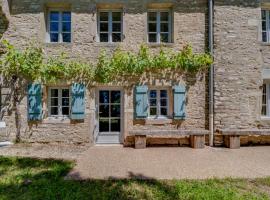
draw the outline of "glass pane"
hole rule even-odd
[[[109,91],[100,91],[99,94],[99,102],[102,103],[109,103]]]
[[[157,114],[157,108],[152,108],[154,107],[150,108],[150,115],[152,116],[156,116]]]
[[[63,89],[62,92],[62,97],[69,97],[69,89]]]
[[[160,15],[160,20],[163,21],[169,21],[169,12],[161,12]]]
[[[58,33],[50,33],[50,41],[53,42],[58,42],[59,41],[59,37]]]
[[[262,115],[265,116],[266,116],[266,106],[264,104],[262,107]]]
[[[148,41],[148,42],[152,43],[156,43],[157,41],[157,34],[149,34],[148,38],[149,36]]]
[[[108,23],[100,23],[100,32],[108,32],[109,28],[108,30]]]
[[[157,24],[155,23],[149,23],[148,26],[148,32],[157,32]]]
[[[112,15],[112,21],[121,21],[121,12],[113,12]]]
[[[109,132],[109,119],[100,119],[99,122],[99,132]]]
[[[58,98],[51,98],[51,106],[58,106]]]
[[[262,32],[262,40],[263,42],[267,42],[267,33],[266,32]]]
[[[160,28],[162,33],[163,32],[169,32],[169,24],[167,23],[161,23],[160,27],[161,26]]]
[[[115,42],[121,42],[121,33],[113,33],[112,36],[112,41]]]
[[[50,13],[50,21],[59,21],[59,12],[53,11],[51,12]]]
[[[161,108],[160,113],[161,115],[166,116],[167,114],[167,108]]]
[[[62,16],[62,20],[65,21],[71,21],[71,12],[63,12]]]
[[[51,115],[58,115],[58,107],[51,107]]]
[[[121,108],[120,105],[112,105],[111,108],[111,117],[122,117],[120,116],[121,112]]]
[[[150,106],[156,106],[157,104],[157,100],[155,99],[150,99]]]
[[[50,25],[50,32],[58,32],[59,30],[59,23],[57,22],[51,22]]]
[[[108,21],[109,16],[108,12],[100,12],[100,21]]]
[[[58,97],[58,89],[51,89],[51,97]]]
[[[157,13],[155,12],[148,12],[148,21],[156,21],[157,19]]]
[[[266,11],[264,10],[262,10],[262,20],[266,20]]]
[[[112,31],[115,32],[121,32],[121,23],[113,23],[112,26]]]
[[[69,107],[62,107],[62,115],[69,115]]]
[[[120,120],[121,119],[112,119],[111,122],[111,132],[120,132],[121,131],[121,127],[120,129],[121,126],[120,123],[121,125]]]
[[[150,98],[156,98],[157,96],[157,91],[155,90],[151,90],[150,93]]]
[[[62,106],[69,106],[69,98],[62,98]]]
[[[161,99],[160,101],[160,105],[163,106],[167,106],[167,99]]]
[[[71,33],[64,33],[62,34],[63,38],[63,42],[71,42]]]
[[[103,118],[104,117],[108,118],[109,116],[109,105],[100,105],[99,108],[99,116]]]
[[[160,37],[161,41],[161,42],[168,43],[169,41],[169,34],[165,33],[167,34],[162,33],[164,34],[161,34],[161,39]]]
[[[262,30],[265,31],[266,31],[266,21],[262,21]]]
[[[69,22],[63,22],[62,25],[62,31],[65,32],[71,32],[71,23]]]
[[[100,42],[108,42],[109,41],[108,37],[108,33],[100,33]]]
[[[160,97],[163,98],[167,98],[167,90],[161,90],[160,93]]]
[[[111,103],[120,103],[121,101],[121,92],[119,91],[111,91]]]

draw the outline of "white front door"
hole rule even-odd
[[[96,139],[96,144],[117,144],[121,143],[121,139],[122,119],[122,92],[119,90],[111,90],[103,89],[105,90],[100,90],[98,91],[97,100],[98,105],[97,106],[97,113],[98,129],[98,133]]]

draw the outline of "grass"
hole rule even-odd
[[[104,181],[100,180],[84,181],[80,181],[64,180],[65,175],[74,166],[73,162],[54,160],[43,160],[26,158],[4,157],[0,157],[0,199],[5,200],[26,199],[24,200],[36,199],[48,200],[81,199],[113,199],[117,200],[126,199],[132,200],[139,199],[158,199],[163,200],[170,199],[174,200],[178,199],[183,200],[196,199],[200,200],[215,199],[219,200],[264,199],[270,199],[270,178],[253,180],[237,179],[225,179],[195,180],[191,181],[185,180],[161,181],[153,180],[149,181],[137,180],[114,180]]]

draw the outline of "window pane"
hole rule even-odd
[[[50,33],[50,41],[53,42],[58,42],[59,40],[59,38],[58,33]]]
[[[59,21],[59,12],[53,11],[51,12],[50,13],[50,21]]]
[[[113,33],[112,36],[112,41],[115,42],[121,42],[121,33]]]
[[[167,106],[167,99],[161,99],[160,101],[160,105],[163,106]]]
[[[59,30],[59,23],[57,22],[51,22],[50,25],[50,32],[58,32]]]
[[[58,98],[51,98],[51,106],[58,106]]]
[[[112,26],[112,31],[115,32],[121,32],[121,23],[113,23]]]
[[[160,40],[161,38],[161,42],[168,43],[169,41],[169,34],[165,33],[167,34],[164,33],[159,36],[161,36]]]
[[[112,119],[111,122],[111,131],[114,132],[120,132],[120,128],[121,130],[120,125],[120,119]]]
[[[120,117],[121,109],[120,105],[112,105],[111,108],[111,117]]]
[[[51,97],[58,97],[58,89],[51,89]]]
[[[121,99],[121,92],[119,91],[111,91],[111,103],[120,103]]]
[[[99,94],[99,102],[102,103],[109,103],[109,91],[100,91]]]
[[[121,12],[112,12],[112,21],[121,21]]]
[[[160,20],[163,21],[169,21],[169,12],[161,12],[160,15]]]
[[[156,21],[157,19],[157,13],[155,12],[148,12],[148,21]]]
[[[267,33],[266,32],[262,32],[262,40],[263,42],[267,42]]]
[[[99,108],[99,115],[100,117],[104,117],[108,118],[109,116],[109,105],[100,105]]]
[[[161,90],[160,93],[160,97],[163,98],[167,98],[167,90]]]
[[[266,109],[267,108],[266,103],[267,105],[266,100],[266,84],[263,84],[262,99],[262,113],[261,114],[265,116],[267,114]]]
[[[164,116],[167,116],[167,108],[161,108],[160,110],[160,114]]]
[[[152,107],[151,109],[150,107],[150,115],[152,116],[156,116],[157,114],[157,109]]]
[[[262,20],[266,20],[266,11],[264,10],[262,10]]]
[[[108,40],[108,33],[100,33],[100,42],[108,42],[109,38]]]
[[[67,106],[68,108],[69,104],[69,98],[62,98],[62,106]]]
[[[169,24],[167,23],[161,23],[160,28],[161,32],[169,32]]]
[[[156,98],[157,96],[157,91],[155,90],[151,90],[150,93],[150,98]]]
[[[62,115],[69,115],[69,107],[62,107]]]
[[[63,12],[62,17],[62,21],[71,21],[71,12]]]
[[[151,43],[152,41],[153,43],[156,42],[157,42],[157,34],[151,34],[153,33],[149,34],[148,38],[149,36],[148,41],[149,42]]]
[[[51,107],[51,115],[58,115],[58,107]]]
[[[157,104],[157,100],[155,99],[150,99],[150,103],[149,101],[150,105],[151,106],[156,106]]]
[[[64,33],[62,34],[63,38],[63,42],[71,42],[71,33]]]
[[[149,23],[148,26],[148,32],[157,32],[157,24],[155,23]]]
[[[100,23],[100,32],[108,32],[108,23]]]
[[[262,115],[265,116],[266,116],[266,105],[263,105],[262,108]]]
[[[62,31],[65,32],[71,32],[71,23],[69,22],[63,22],[62,25]]]
[[[63,89],[62,92],[62,97],[69,97],[69,89]]]
[[[99,132],[109,132],[109,119],[99,119]]]
[[[100,21],[108,21],[109,16],[108,12],[100,12]]]

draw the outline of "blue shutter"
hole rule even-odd
[[[174,119],[185,119],[186,115],[185,111],[186,95],[186,89],[184,85],[178,85],[180,86],[175,86],[173,87],[174,99]]]
[[[31,121],[38,121],[42,120],[42,89],[41,84],[34,83],[28,85],[28,120]]]
[[[72,86],[72,93],[71,110],[71,119],[74,120],[83,120],[85,117],[85,86],[84,84],[74,83]]]
[[[146,118],[148,115],[148,93],[147,95],[148,87],[146,86],[136,86],[135,91],[135,114],[136,118]]]

